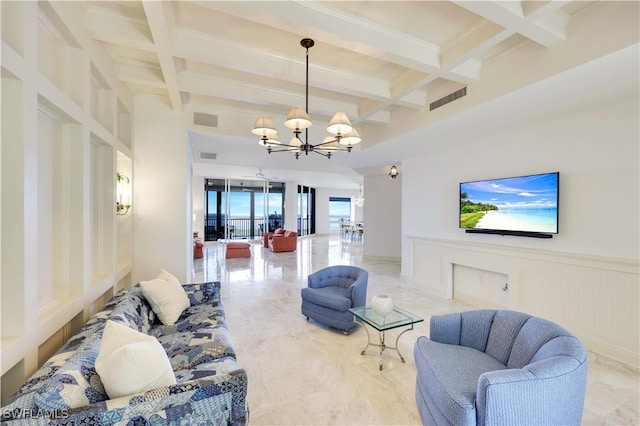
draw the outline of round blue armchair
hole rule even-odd
[[[347,309],[365,305],[368,280],[368,272],[360,267],[345,265],[337,265],[322,269],[308,276],[308,287],[301,290],[302,303],[301,308],[302,313],[309,320],[310,318],[341,330],[345,335],[358,326],[352,314]]]

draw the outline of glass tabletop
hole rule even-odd
[[[395,306],[393,311],[385,317],[383,317],[374,312],[371,306],[360,306],[362,307],[350,308],[349,310],[354,316],[368,324],[372,327],[379,331],[382,331],[404,326],[415,324],[423,321],[423,319],[405,310]]]

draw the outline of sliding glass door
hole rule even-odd
[[[300,236],[314,234],[315,232],[315,188],[312,188],[305,186],[298,185],[298,203],[297,222],[298,233]]]
[[[285,184],[281,182],[273,182],[257,180],[217,179],[205,179],[205,206],[206,210],[205,231],[205,241],[240,239],[253,239],[260,238],[263,232],[280,227],[284,223],[283,210]]]

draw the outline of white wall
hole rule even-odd
[[[134,155],[135,183],[134,188],[134,198],[136,202],[134,213],[134,261],[132,277],[134,282],[153,278],[159,273],[161,268],[170,272],[183,282],[191,278],[192,264],[192,228],[190,151],[187,147],[186,133],[183,114],[172,110],[160,99],[153,96],[140,95],[135,98],[134,107],[135,114],[134,131],[136,149]]]
[[[509,277],[509,308],[525,311],[557,321],[578,335],[589,348],[637,366],[639,350],[638,282],[639,236],[639,156],[638,99],[613,105],[596,107],[567,116],[518,128],[503,134],[483,135],[472,141],[450,141],[446,148],[403,162],[402,232],[403,236],[402,274],[428,291],[441,296],[451,297],[452,265],[462,265],[505,274]],[[541,239],[464,233],[458,226],[458,184],[463,181],[504,177],[552,171],[560,171],[559,233],[551,239]]]
[[[401,173],[394,181],[386,175],[364,176],[365,197],[364,210],[364,257],[396,259],[401,259],[402,205],[402,193],[403,179]]]
[[[287,181],[285,184],[285,197],[284,220],[284,229],[292,231],[297,231],[297,212],[298,208],[297,201],[297,182]]]

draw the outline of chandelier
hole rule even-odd
[[[306,156],[311,152],[322,155],[330,159],[333,153],[337,151],[344,151],[351,152],[352,146],[362,141],[359,134],[353,127],[346,113],[338,112],[333,116],[328,125],[327,130],[330,134],[324,138],[322,142],[317,144],[309,144],[308,128],[313,124],[308,114],[309,88],[309,48],[314,47],[314,40],[305,37],[300,43],[306,50],[306,79],[305,108],[298,106],[292,108],[289,112],[284,123],[286,127],[293,130],[293,136],[288,144],[281,143],[278,137],[276,129],[271,119],[264,114],[257,118],[252,130],[253,134],[260,136],[259,144],[265,147],[268,153],[277,152],[293,152],[297,160],[303,152]],[[300,138],[303,128],[305,132],[304,141]]]

